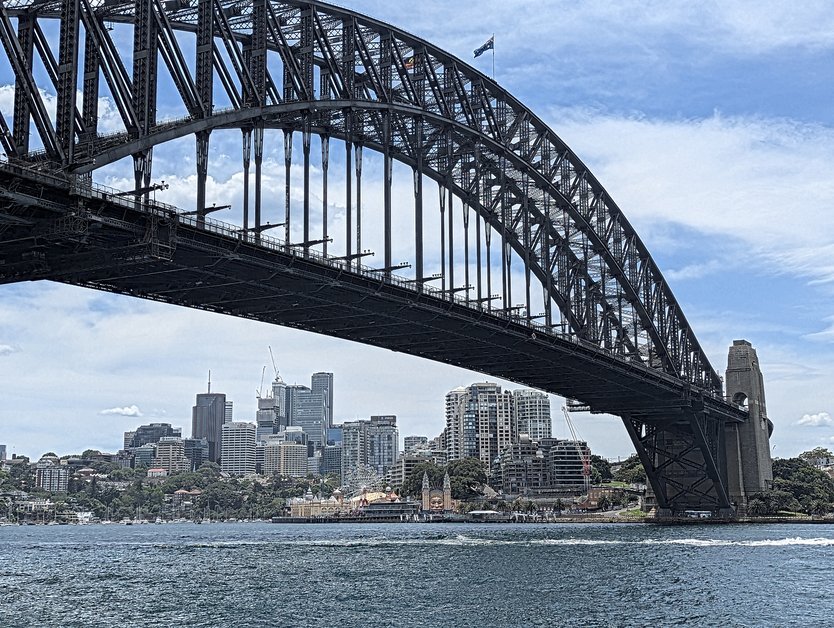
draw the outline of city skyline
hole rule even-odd
[[[826,213],[834,198],[829,165],[834,153],[834,116],[828,106],[834,84],[826,81],[834,12],[824,4],[790,7],[762,2],[755,7],[645,7],[636,3],[577,7],[532,1],[520,7],[492,1],[465,8],[432,1],[406,7],[378,1],[342,3],[404,28],[437,44],[489,74],[491,54],[472,60],[472,52],[495,31],[496,80],[541,116],[586,162],[635,226],[664,273],[718,373],[724,373],[728,345],[738,337],[752,341],[761,358],[776,455],[785,457],[834,441],[832,265],[826,260],[834,242],[834,226]],[[254,390],[270,344],[285,372],[310,374],[325,366],[336,373],[337,414],[344,419],[388,412],[397,414],[404,432],[434,434],[441,428],[444,394],[453,388],[486,379],[509,387],[507,382],[415,358],[283,328],[55,284],[32,283],[0,286],[0,377],[4,381],[0,437],[11,453],[39,454],[38,449],[72,451],[92,434],[121,433],[136,419],[170,421],[187,427],[188,397],[200,389],[210,368],[219,388],[238,404],[236,416],[254,416]],[[156,174],[171,185],[156,198],[186,208],[193,206],[193,142],[155,154]],[[239,147],[218,133],[212,144],[211,200],[239,204]],[[627,456],[633,449],[618,419],[584,414],[575,418],[583,438],[606,457]],[[8,68],[0,69],[0,111],[11,114],[13,86]],[[132,175],[111,172],[104,182],[128,190]],[[102,110],[102,132],[116,115],[105,106]],[[270,180],[268,195],[282,196],[281,182]],[[524,17],[532,10],[539,16],[534,23]]]
[[[125,413],[112,413],[108,415],[114,417],[109,440],[112,444],[108,447],[94,446],[88,443],[71,450],[59,451],[48,448],[30,451],[20,451],[5,443],[9,458],[13,455],[24,455],[35,461],[46,453],[54,453],[60,457],[80,453],[87,449],[96,449],[104,453],[114,453],[127,447],[127,435],[134,435],[137,429],[159,424],[170,426],[175,434],[184,439],[205,437],[205,429],[200,429],[195,436],[195,414],[201,406],[194,404],[195,396],[198,400],[213,397],[222,398],[226,405],[230,402],[234,402],[233,422],[250,423],[257,426],[256,412],[258,399],[272,399],[265,394],[273,394],[270,388],[271,382],[264,381],[262,397],[253,396],[250,418],[249,403],[239,403],[229,395],[223,392],[221,384],[214,380],[210,394],[207,387],[201,392],[189,392],[191,400],[189,411],[191,417],[178,419],[167,416],[148,416],[137,407],[138,413],[131,408]],[[401,451],[405,451],[405,438],[410,437],[424,437],[429,440],[440,437],[447,423],[445,396],[452,391],[447,391],[437,403],[440,413],[436,421],[436,429],[427,432],[416,429],[402,428],[402,422],[397,412],[390,412],[390,416],[396,416],[400,427],[399,444]],[[472,381],[464,386],[494,384],[511,394],[516,391],[541,391],[495,378],[484,377],[477,381]],[[389,416],[371,408],[375,403],[371,400],[366,414],[347,416],[333,415],[333,426],[341,426],[344,422],[366,421],[373,417]],[[552,426],[553,435],[562,438],[571,438],[568,429],[560,425],[557,419]],[[107,441],[93,434],[92,439],[99,443]],[[116,431],[116,420],[124,429]],[[544,394],[548,399],[560,397]],[[334,377],[332,381],[338,382],[340,378]],[[89,439],[84,435],[80,440]],[[338,398],[337,392],[333,397]]]

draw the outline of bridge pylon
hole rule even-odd
[[[673,407],[646,410],[623,415],[624,423],[646,471],[649,501],[654,503],[659,518],[681,516],[687,511],[709,511],[725,519],[745,514],[747,501],[752,494],[770,488],[772,484],[772,465],[769,442],[773,427],[766,414],[763,380],[756,352],[748,341],[738,340],[730,347],[726,380],[726,398],[735,406],[748,411],[744,421],[732,420],[708,408],[701,393],[685,396]]]
[[[730,497],[740,514],[745,513],[747,501],[752,494],[770,488],[773,481],[771,452],[769,440],[774,426],[767,416],[763,379],[756,351],[747,340],[736,340],[729,349],[728,366],[726,373],[726,397],[733,403],[748,409],[749,419],[742,423],[728,423],[725,428],[727,477]]]

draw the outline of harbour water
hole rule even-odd
[[[834,554],[834,525],[694,525],[667,527],[647,525],[361,524],[327,525],[278,525],[266,523],[206,524],[0,527],[0,624],[4,626],[666,626],[825,626],[834,624],[834,600],[830,594]]]

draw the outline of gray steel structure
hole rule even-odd
[[[730,512],[724,426],[747,421],[748,412],[723,398],[722,385],[652,257],[616,203],[570,148],[530,110],[488,77],[426,41],[371,18],[320,2],[284,0],[9,0],[0,5],[0,42],[16,79],[12,126],[0,116],[0,143],[9,160],[0,169],[0,282],[49,279],[301,328],[455,364],[576,399],[595,411],[620,415],[648,471],[650,482],[664,513],[694,508]],[[244,186],[240,225],[230,225],[207,219],[206,187],[210,136],[216,129],[240,129]],[[188,213],[151,200],[153,151],[159,144],[194,135],[197,179],[196,210]],[[381,265],[364,267],[362,173],[365,148],[382,154]],[[283,131],[286,192],[280,223],[265,223],[262,176],[265,131]],[[332,140],[344,145],[345,233],[329,231],[328,180]],[[122,193],[93,184],[93,171],[124,158],[132,158],[136,189]],[[187,114],[179,120],[157,121],[159,75],[167,71]],[[395,160],[413,171],[413,207],[394,207],[392,193]],[[98,133],[99,98],[110,94],[126,130],[109,136]],[[304,201],[295,207],[290,199],[292,148],[300,134]],[[395,264],[393,254],[407,242],[394,237],[393,222],[405,213],[414,226],[408,264]],[[438,183],[439,233],[426,233],[425,182]],[[321,220],[315,223],[310,174],[314,156],[322,169]],[[125,55],[118,47],[107,25],[133,26],[133,49]],[[60,20],[58,42],[49,42],[41,25],[49,19]],[[57,114],[51,118],[39,88],[57,93]],[[193,58],[186,59],[183,35],[197,40]],[[283,238],[270,238],[266,231],[282,225]],[[319,137],[320,159],[312,154],[312,137]],[[410,265],[407,278],[394,274]]]

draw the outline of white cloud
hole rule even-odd
[[[834,205],[834,187],[829,166],[834,157],[834,130],[819,125],[751,117],[725,117],[718,113],[703,119],[661,120],[611,115],[585,109],[553,110],[548,117],[553,127],[590,167],[644,239],[650,242],[658,231],[666,238],[671,225],[727,241],[727,256],[736,260],[754,255],[773,272],[793,272],[818,281],[834,279],[834,264],[824,262],[834,250],[834,224],[829,218],[829,208]],[[718,262],[708,261],[677,272],[685,279],[714,269]],[[786,216],[794,217],[786,229]]]
[[[0,357],[9,355],[16,352],[21,351],[19,347],[6,344],[0,344]]]
[[[671,281],[680,281],[696,279],[700,279],[706,276],[722,271],[725,267],[722,263],[717,260],[709,260],[708,262],[687,265],[679,269],[674,269],[664,272],[664,276]]]
[[[834,420],[826,411],[814,414],[805,414],[797,421],[796,425],[807,427],[825,427],[834,425]]]
[[[130,405],[132,406],[118,407],[103,410],[98,414],[105,415],[114,415],[130,417],[140,417],[144,415],[136,405]]]

